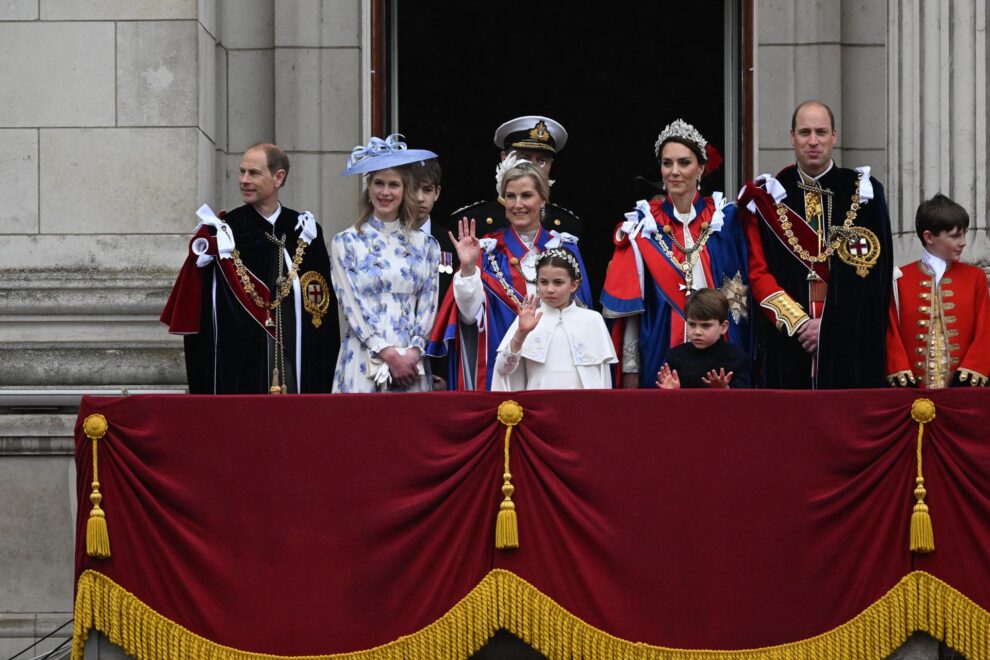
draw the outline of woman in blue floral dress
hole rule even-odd
[[[334,236],[330,245],[333,282],[344,324],[341,345],[333,381],[333,392],[430,391],[431,378],[423,354],[437,311],[439,246],[434,237],[415,228],[417,206],[409,163],[437,157],[430,151],[408,149],[397,134],[382,140],[374,137],[369,145],[355,148],[342,175],[365,174],[366,191],[361,200],[361,213],[355,225]]]

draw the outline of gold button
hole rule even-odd
[[[921,299],[927,300],[930,298],[930,294],[927,292],[923,292],[918,294]]]
[[[916,349],[915,349],[918,354],[923,354],[926,352],[926,348],[924,347],[916,347]]]
[[[932,281],[930,280],[923,280],[918,284],[923,287],[931,287],[932,285]]]
[[[509,260],[510,265],[514,266],[518,265],[519,261],[517,257],[511,257]]]
[[[915,366],[920,368],[924,367],[924,362],[920,361],[916,361],[918,362],[915,362]]]
[[[487,217],[486,220],[486,224],[487,224],[491,225],[494,222],[492,217]]]
[[[929,311],[929,307],[927,306],[919,306],[918,308],[918,312],[923,313],[928,313]]]
[[[561,223],[560,219],[555,219],[552,223],[556,226],[560,226],[561,224]]]
[[[916,339],[920,341],[923,341],[927,339],[928,335],[923,333],[920,333],[916,334]]]
[[[928,325],[928,320],[924,319],[919,319],[916,324],[922,327],[927,327]]]

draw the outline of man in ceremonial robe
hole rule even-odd
[[[757,383],[764,387],[789,389],[881,387],[885,385],[885,332],[892,277],[892,243],[889,216],[882,184],[870,175],[868,166],[850,170],[836,165],[831,156],[837,137],[832,111],[820,101],[805,101],[794,112],[790,137],[797,162],[773,176],[767,174],[744,186],[739,198],[749,244],[750,278],[753,299],[764,311],[757,365],[753,365]]]
[[[271,144],[257,144],[244,152],[240,165],[240,192],[245,205],[216,217],[206,204],[197,211],[200,221],[190,246],[190,252],[161,318],[172,333],[184,335],[186,366],[190,392],[225,394],[329,392],[340,342],[336,303],[330,281],[330,264],[322,229],[310,212],[300,213],[282,206],[278,197],[289,170],[289,161],[283,150]]]
[[[509,156],[532,162],[541,168],[548,178],[556,155],[566,144],[568,134],[560,123],[548,117],[535,115],[516,117],[504,123],[495,132],[494,143],[500,150],[500,160],[504,162]],[[455,226],[462,217],[476,220],[477,234],[481,236],[507,226],[505,201],[499,196],[494,199],[468,205],[452,212],[450,226]],[[576,215],[566,209],[548,202],[545,206],[545,214],[540,223],[548,230],[568,233],[580,238],[582,234],[580,221]]]

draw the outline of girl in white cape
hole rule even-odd
[[[537,262],[537,288],[542,310],[537,311],[537,298],[533,294],[520,304],[518,314],[499,346],[492,383],[492,391],[509,391],[547,389],[595,389],[612,388],[609,365],[617,362],[615,351],[602,316],[575,303],[572,297],[580,285],[582,275],[576,258],[566,249],[547,249]]]

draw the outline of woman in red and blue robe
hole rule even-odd
[[[427,351],[428,355],[441,357],[450,353],[448,383],[450,389],[471,390],[489,390],[498,347],[516,317],[519,305],[527,296],[536,292],[536,262],[547,248],[561,247],[573,253],[582,271],[586,273],[575,236],[544,229],[540,223],[541,210],[549,198],[549,184],[543,170],[527,161],[505,162],[499,173],[498,189],[505,204],[509,225],[480,239],[476,237],[474,220],[461,219],[457,236],[450,234],[460,260],[460,268],[440,308]],[[583,278],[575,298],[583,305],[591,306],[590,288]]]
[[[724,339],[752,353],[747,249],[744,231],[733,206],[719,192],[706,197],[700,193],[701,179],[715,163],[716,153],[693,127],[678,119],[663,130],[655,144],[666,195],[662,198],[639,202],[614,233],[615,249],[600,298],[606,318],[614,319],[611,330],[617,353],[621,358],[616,383],[628,388],[654,386],[657,373],[666,361],[667,350],[686,341],[684,307],[689,291],[705,288],[719,289],[729,301],[728,329]]]

